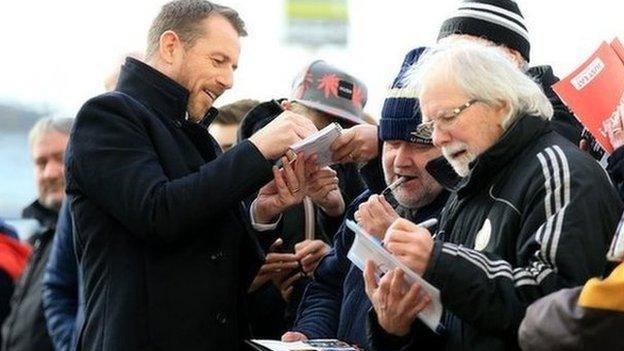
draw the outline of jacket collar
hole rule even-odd
[[[178,83],[152,67],[138,60],[128,57],[122,67],[118,83],[116,90],[129,95],[138,100],[146,106],[152,109],[157,113],[165,117],[180,121],[186,120],[187,116],[187,107],[189,95],[189,91]],[[211,107],[208,112],[199,123],[206,127],[214,120],[218,113],[216,109]]]
[[[506,167],[510,161],[516,158],[519,154],[525,150],[530,143],[541,135],[549,132],[551,128],[548,122],[538,117],[525,115],[516,120],[493,146],[488,149],[474,161],[470,165],[471,172],[467,177],[463,178],[458,177],[450,165],[443,157],[430,161],[427,165],[427,169],[434,178],[446,188],[452,191],[464,192],[468,192],[475,189],[479,189],[490,181],[496,174],[500,174],[502,169]]]
[[[22,210],[22,218],[35,219],[40,223],[42,231],[47,231],[55,229],[58,218],[58,212],[47,208],[42,205],[37,199],[35,201]]]

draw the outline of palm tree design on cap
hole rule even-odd
[[[316,89],[323,89],[325,98],[327,98],[331,95],[337,97],[338,95],[338,91],[339,81],[338,77],[334,74],[324,75],[320,80],[319,78],[319,83]]]
[[[312,72],[306,71],[304,79],[302,81],[297,88],[297,89],[294,95],[295,98],[298,99],[302,98],[306,91],[309,89],[313,82],[313,77],[311,73]]]
[[[361,109],[362,107],[362,90],[358,87],[357,86],[353,88],[352,100],[351,98],[351,100],[353,105],[357,108]]]

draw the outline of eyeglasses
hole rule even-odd
[[[441,129],[446,130],[452,126],[457,119],[461,113],[477,102],[482,102],[478,99],[472,99],[467,102],[445,113],[440,114],[438,118],[428,118],[430,121],[421,123],[417,128],[415,133],[423,135],[427,134],[431,135],[434,129]]]

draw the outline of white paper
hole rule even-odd
[[[440,299],[440,294],[439,290],[430,284],[407,266],[401,262],[382,246],[378,239],[365,232],[353,221],[347,219],[346,224],[356,235],[352,246],[348,253],[348,258],[359,268],[364,271],[366,261],[371,259],[378,267],[378,273],[383,274],[397,267],[401,269],[405,274],[405,279],[410,286],[415,283],[420,285],[427,293],[431,299],[431,303],[419,313],[418,318],[435,332],[440,323],[443,309]]]
[[[342,129],[338,123],[331,123],[330,125],[300,141],[290,146],[290,149],[296,153],[303,152],[306,156],[317,155],[317,163],[319,167],[325,167],[333,164],[332,157],[332,153],[330,149],[331,145],[342,132]]]
[[[304,342],[300,341],[294,342],[283,342],[275,340],[267,340],[255,339],[250,342],[260,345],[273,351],[308,351],[315,350],[320,351],[327,350],[336,351],[334,350],[352,351],[356,351],[356,349],[348,346],[335,346],[319,347],[311,346],[310,342],[311,343],[317,343],[345,344],[334,339],[316,339],[309,342]]]

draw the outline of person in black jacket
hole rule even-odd
[[[441,149],[444,157],[430,162],[426,167],[434,178],[453,192],[443,211],[435,240],[431,232],[403,219],[396,220],[386,232],[385,247],[439,290],[445,312],[440,322],[446,330],[437,335],[415,319],[418,308],[428,302],[415,285],[410,292],[400,293],[400,273],[387,274],[377,283],[374,277],[374,267],[370,263],[365,271],[367,293],[373,302],[374,310],[370,316],[371,349],[375,350],[420,349],[427,345],[446,350],[499,350],[518,349],[517,331],[527,306],[538,298],[557,290],[582,284],[590,277],[602,275],[606,267],[605,254],[622,210],[622,203],[601,167],[584,152],[551,129],[552,106],[538,85],[524,74],[496,49],[468,42],[435,48],[423,58],[411,73],[412,83],[418,94],[424,122],[419,129],[432,131],[434,145]]]
[[[276,248],[280,253],[268,253],[267,262],[255,280],[249,295],[250,319],[254,337],[276,339],[292,326],[301,297],[319,260],[329,251],[329,246],[342,221],[347,203],[351,203],[364,189],[364,185],[359,175],[357,164],[351,163],[331,165],[311,174],[307,182],[318,184],[313,188],[318,189],[310,198],[312,204],[307,211],[312,212],[313,217],[307,216],[304,203],[285,210],[282,219],[283,224],[280,236],[280,246]],[[316,60],[306,66],[294,81],[291,99],[271,100],[258,105],[245,116],[239,131],[240,140],[248,138],[257,130],[277,117],[284,109],[293,111],[311,120],[320,131],[332,123],[336,123],[345,128],[366,124],[363,119],[363,109],[366,103],[367,91],[366,86],[356,78],[322,60]],[[292,253],[293,257],[308,255],[300,273],[284,271],[278,273],[267,269],[276,261],[288,259],[286,253]],[[314,238],[306,238],[306,217],[314,219]]]
[[[73,119],[67,118],[48,118],[38,121],[29,133],[29,144],[34,164],[34,170],[38,194],[38,199],[22,211],[23,218],[34,218],[39,222],[40,228],[32,237],[28,239],[33,248],[29,261],[17,284],[11,300],[11,312],[2,325],[2,350],[53,350],[53,346],[47,331],[42,305],[42,290],[44,270],[47,263],[55,230],[59,210],[64,197],[64,167],[63,158],[68,142]]]
[[[74,244],[83,284],[85,319],[78,334],[77,348],[91,350],[179,349],[184,350],[238,350],[248,333],[243,295],[264,259],[261,244],[275,240],[274,216],[300,198],[305,182],[305,156],[301,155],[291,166],[287,160],[281,170],[271,165],[281,157],[289,146],[317,130],[310,121],[291,112],[285,112],[251,138],[223,153],[206,128],[215,117],[214,100],[232,86],[240,50],[240,36],[245,34],[244,24],[235,10],[202,0],[180,0],[165,4],[149,30],[145,64],[129,57],[122,68],[116,89],[87,101],[78,113],[66,156],[67,193],[74,223]],[[252,208],[244,208],[241,202],[264,184]]]

